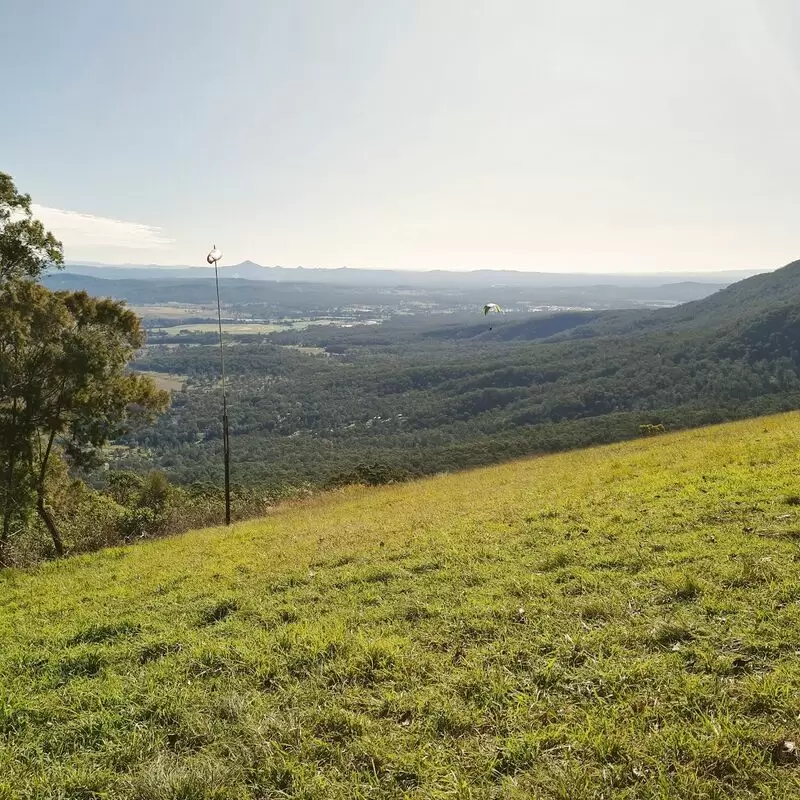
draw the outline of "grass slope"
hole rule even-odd
[[[800,737],[800,645],[797,479],[800,415],[791,414],[521,462],[377,490],[352,489],[227,531],[218,529],[0,575],[0,798],[343,798],[788,798],[800,795],[800,771],[773,759],[773,744]]]

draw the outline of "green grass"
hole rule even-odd
[[[141,370],[138,373],[152,378],[158,388],[169,392],[176,391],[180,391],[184,386],[188,376],[166,373],[162,373],[153,371]]]
[[[783,740],[800,740],[800,586],[798,577],[800,415],[791,414],[538,459],[381,489],[352,489],[280,510],[268,519],[17,571],[0,574],[0,798],[116,798],[146,800],[213,798],[508,798],[792,798],[800,796],[800,769],[773,754]]]

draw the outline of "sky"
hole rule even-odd
[[[249,259],[265,265],[418,269],[502,268],[562,272],[663,272],[776,267],[800,257],[800,3],[791,0],[338,0],[0,0],[2,99],[0,167],[33,197],[36,215],[63,240],[67,259],[116,263],[200,265],[214,243],[230,264]]]

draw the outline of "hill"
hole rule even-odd
[[[744,326],[772,314],[785,314],[800,305],[800,261],[796,261],[774,271],[746,278],[699,299],[687,297],[688,301],[671,308],[649,310],[643,309],[580,314],[557,314],[552,316],[550,324],[554,334],[562,334],[561,338],[586,338],[648,333],[676,333],[695,330],[739,330]],[[542,339],[539,319],[498,325],[493,338],[505,341]]]
[[[800,263],[743,281],[708,298],[667,310],[578,313],[470,320],[441,315],[395,319],[378,326],[346,328],[327,325],[272,335],[266,343],[237,345],[227,361],[231,378],[231,421],[234,479],[244,484],[328,485],[372,473],[393,479],[502,461],[509,458],[637,437],[641,424],[662,423],[672,429],[790,410],[800,405]],[[138,361],[141,369],[191,376],[194,382],[175,398],[173,409],[153,427],[123,440],[145,454],[126,454],[119,464],[144,469],[156,464],[179,482],[218,480],[220,457],[218,374],[218,353],[210,347],[152,348]],[[202,340],[213,346],[213,333]]]
[[[453,279],[445,286],[390,283],[384,285],[325,282],[330,277],[327,270],[317,270],[318,281],[281,279],[249,278],[250,272],[240,273],[229,268],[221,270],[221,296],[226,307],[248,312],[249,316],[276,316],[314,314],[333,311],[351,306],[369,307],[377,314],[408,312],[419,314],[443,309],[475,312],[481,309],[489,292],[497,301],[517,310],[546,307],[636,308],[672,305],[705,297],[723,287],[726,283],[696,282],[652,283],[644,280],[643,285],[596,285],[589,278],[585,284],[526,287],[514,285],[489,286]],[[137,305],[175,303],[208,305],[215,297],[213,270],[199,268],[182,277],[157,269],[130,273],[109,268],[98,268],[93,276],[70,272],[56,272],[45,277],[44,284],[52,290],[83,290],[95,296],[110,296]]]
[[[129,800],[252,798],[595,798],[791,798],[800,794],[800,776],[793,753],[781,744],[800,735],[796,699],[800,686],[797,459],[800,414],[792,413],[370,490],[350,488],[313,502],[284,508],[264,520],[180,537],[0,575],[0,798],[122,798]]]
[[[485,289],[492,287],[544,288],[557,286],[576,287],[600,284],[611,284],[622,287],[654,287],[676,281],[726,285],[752,275],[768,271],[761,269],[739,270],[724,270],[694,273],[644,273],[636,274],[614,273],[553,273],[498,269],[488,269],[465,271],[372,269],[339,268],[335,269],[269,266],[263,266],[250,261],[237,264],[220,264],[220,276],[276,282],[307,282],[341,286],[380,287],[411,286],[420,288]],[[208,278],[212,271],[207,265],[197,266],[167,267],[159,265],[109,265],[68,261],[65,267],[72,273],[106,279],[130,278],[144,280]]]

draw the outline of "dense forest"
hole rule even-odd
[[[710,297],[672,309],[532,316],[525,320],[471,321],[416,317],[369,327],[314,326],[305,330],[278,333],[254,342],[250,336],[229,341],[228,356],[234,481],[246,486],[326,485],[355,480],[379,482],[493,462],[518,456],[640,436],[640,425],[663,424],[668,430],[794,408],[800,400],[800,262],[780,270],[740,282]],[[211,335],[186,338],[184,345],[152,345],[140,354],[137,368],[187,377],[184,389],[173,394],[172,409],[154,426],[132,432],[120,442],[134,449],[121,451],[116,463],[142,470],[157,465],[178,482],[219,481],[221,456],[219,356]]]

